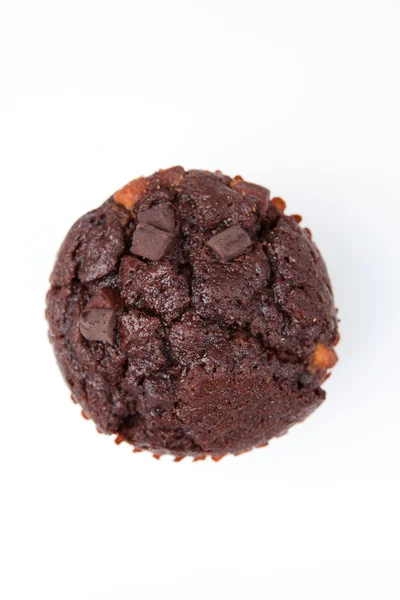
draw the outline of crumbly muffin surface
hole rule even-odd
[[[148,449],[157,454],[170,453],[178,457],[239,453],[264,444],[310,414],[326,397],[320,386],[336,359],[333,347],[338,339],[336,314],[330,281],[322,258],[308,231],[299,226],[299,217],[284,215],[284,202],[277,198],[270,201],[266,188],[220,174],[176,167],[134,180],[98,208],[79,219],[66,236],[53,271],[47,299],[47,314],[51,339],[60,368],[76,402],[103,432],[116,434],[139,449]]]

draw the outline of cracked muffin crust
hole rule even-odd
[[[58,363],[74,398],[102,432],[118,434],[118,441],[125,440],[139,449],[149,449],[157,455],[169,453],[177,457],[237,454],[266,443],[306,417],[325,399],[320,386],[337,360],[333,347],[338,341],[337,321],[330,282],[324,262],[307,229],[299,227],[300,217],[284,215],[285,204],[279,197],[270,201],[266,188],[221,174],[175,167],[132,181],[95,210],[80,218],[65,237],[52,274],[46,313]]]

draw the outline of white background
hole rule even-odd
[[[0,597],[5,600],[104,600],[108,599],[271,600],[391,600],[400,597],[399,561],[400,463],[399,320],[400,5],[398,0],[149,1],[2,1],[0,18],[1,372]],[[97,434],[93,424],[82,420],[56,367],[43,316],[48,277],[57,250],[68,228],[80,215],[99,204],[130,179],[174,164],[237,173],[286,199],[289,213],[301,213],[325,256],[333,282],[341,320],[340,362],[327,385],[328,400],[313,416],[267,448],[216,463],[157,461]]]

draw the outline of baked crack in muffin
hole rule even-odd
[[[148,449],[158,456],[168,452],[179,459],[185,456],[218,458],[228,453],[237,454],[265,444],[314,411],[326,397],[320,386],[337,360],[333,348],[338,340],[337,321],[331,286],[326,267],[309,231],[300,227],[301,217],[284,215],[285,203],[277,197],[269,201],[269,190],[236,177],[232,179],[222,174],[174,167],[130,182],[102,205],[77,221],[64,239],[52,274],[46,313],[56,358],[74,399],[102,431],[130,443],[138,450]]]

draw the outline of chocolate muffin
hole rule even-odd
[[[237,454],[263,445],[309,415],[326,397],[320,386],[337,360],[333,347],[339,339],[331,285],[323,259],[312,240],[310,230],[299,227],[300,217],[284,215],[285,203],[278,197],[269,202],[269,191],[263,187],[221,174],[175,167],[131,181],[100,206],[77,221],[63,242],[52,274],[46,312],[57,360],[75,402],[80,404],[86,417],[93,419],[101,433],[117,434],[117,441],[127,441],[138,450],[150,450],[156,455],[171,453],[178,459],[188,455],[199,458],[209,455],[216,459],[228,453]]]

